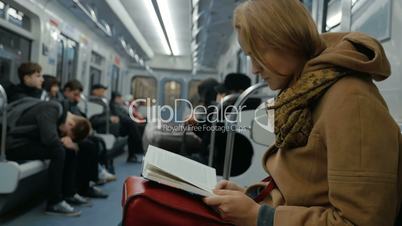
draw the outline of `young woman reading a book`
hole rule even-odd
[[[298,0],[248,0],[236,8],[234,15],[234,24],[241,47],[252,59],[253,73],[260,75],[268,84],[271,89],[280,91],[273,106],[267,107],[275,111],[275,126],[276,142],[267,152],[263,160],[266,171],[272,176],[276,188],[269,193],[262,202],[257,203],[251,198],[259,194],[266,184],[262,183],[250,187],[246,190],[228,181],[219,182],[214,195],[203,200],[209,205],[216,206],[221,210],[223,217],[236,225],[297,226],[305,225],[318,226],[336,225],[341,226],[353,225],[364,226],[392,226],[398,213],[401,199],[401,160],[400,149],[401,138],[399,128],[389,113],[385,102],[373,81],[385,80],[390,74],[390,66],[380,42],[362,33],[329,33],[320,35],[309,13]]]

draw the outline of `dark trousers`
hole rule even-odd
[[[78,143],[80,151],[78,151],[77,160],[78,167],[77,170],[77,185],[78,193],[85,193],[89,188],[89,183],[91,180],[96,182],[98,179],[99,148],[100,150],[98,137],[91,136]]]
[[[48,205],[52,205],[57,203],[63,200],[63,191],[68,192],[74,191],[74,185],[73,181],[75,172],[70,169],[74,169],[74,157],[75,153],[69,150],[65,150],[64,148],[60,147],[46,147],[41,144],[37,142],[33,142],[28,145],[26,145],[16,148],[7,150],[7,159],[12,161],[31,160],[41,160],[50,159],[50,164],[48,170],[49,181],[48,188]]]
[[[77,180],[76,176],[77,172],[77,152],[73,150],[67,149],[66,148],[65,157],[65,163],[63,173],[63,180],[62,193],[64,197],[71,197],[75,194],[77,193],[77,187],[76,180]]]
[[[144,153],[142,140],[142,134],[139,128],[140,126],[135,122],[129,118],[127,117],[120,117],[120,126],[119,130],[120,136],[128,136],[128,143],[129,157],[133,157],[136,154],[142,154]]]

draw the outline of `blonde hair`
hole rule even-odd
[[[260,63],[262,62],[262,54],[259,50],[262,48],[256,44],[261,43],[281,51],[289,51],[294,54],[303,57],[307,60],[312,58],[319,53],[325,45],[318,32],[315,23],[307,10],[299,0],[249,0],[236,7],[234,14],[234,26],[238,31],[244,41],[243,48],[249,50],[251,55]]]

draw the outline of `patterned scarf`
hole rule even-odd
[[[277,97],[273,106],[267,107],[268,110],[275,109],[275,131],[276,138],[275,147],[281,149],[289,149],[303,146],[307,144],[308,138],[313,126],[312,112],[310,108],[313,102],[322,96],[326,91],[330,87],[339,79],[348,74],[344,71],[332,69],[325,69],[303,74],[296,82],[293,86],[282,91]]]

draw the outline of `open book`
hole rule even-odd
[[[143,171],[142,173],[144,177],[150,180],[158,182],[162,184],[180,189],[203,196],[209,196],[213,194],[212,191],[217,183],[216,173],[215,169],[192,160],[177,154],[165,150],[151,145],[149,145],[144,160]]]

